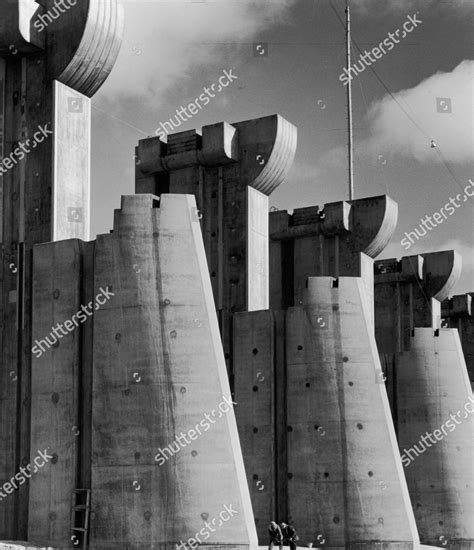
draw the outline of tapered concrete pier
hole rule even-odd
[[[461,272],[461,258],[453,250],[377,262],[375,271],[376,335],[397,432],[399,445],[421,541],[425,544],[440,545],[452,548],[472,548],[474,539],[474,472],[473,463],[474,417],[468,410],[473,398],[458,331],[454,329],[441,328],[441,302],[447,299]]]
[[[114,231],[90,243],[72,240],[36,246],[34,252],[33,336],[40,341],[55,323],[70,319],[79,324],[33,361],[32,449],[48,441],[54,460],[31,479],[29,539],[61,549],[71,545],[71,525],[71,495],[78,482],[78,469],[83,470],[83,479],[89,479],[91,498],[89,548],[94,549],[129,548],[135,550],[152,547],[173,550],[183,542],[200,540],[202,545],[244,550],[256,548],[257,540],[204,247],[194,196],[167,194],[158,197],[145,194],[122,198],[122,209],[115,212]],[[88,317],[84,323],[78,315],[82,310]]]

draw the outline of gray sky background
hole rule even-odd
[[[138,140],[154,133],[160,122],[168,120],[181,105],[187,105],[229,68],[239,78],[176,131],[187,130],[223,120],[233,122],[278,113],[299,127],[298,153],[287,181],[271,196],[271,205],[290,211],[294,208],[347,199],[346,115],[345,88],[338,78],[345,66],[344,21],[344,0],[244,0],[160,1],[124,1],[126,24],[124,43],[114,71],[93,101],[92,186],[92,238],[111,229],[114,209],[119,207],[121,195],[134,193],[134,148]],[[356,198],[388,193],[399,205],[399,222],[394,237],[381,258],[456,248],[463,256],[463,274],[455,292],[474,291],[474,197],[461,204],[454,214],[405,251],[400,242],[406,231],[413,231],[423,217],[438,211],[474,178],[474,2],[470,0],[353,0],[353,39],[362,50],[369,50],[403,25],[409,15],[416,15],[422,23],[373,66],[376,75],[368,68],[354,80],[355,172]],[[451,103],[451,112],[439,112],[437,98],[447,98]],[[256,43],[261,43],[266,55],[255,56]],[[353,63],[360,56],[355,48]]]

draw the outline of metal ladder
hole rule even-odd
[[[90,507],[91,493],[90,489],[74,489],[72,497],[72,525],[71,529],[72,533],[71,539],[75,547],[79,547],[82,538],[82,549],[87,550],[88,546],[89,521],[90,519]],[[81,515],[82,522],[82,526],[77,527],[76,522],[79,515]],[[78,496],[86,497],[81,499],[81,503],[78,503]],[[81,535],[78,538],[77,534]]]

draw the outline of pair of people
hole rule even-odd
[[[293,526],[282,522],[280,527],[275,521],[271,521],[268,528],[270,539],[269,550],[272,550],[273,546],[277,545],[283,550],[283,545],[285,541],[289,543],[290,550],[297,550],[297,545],[296,543],[299,537],[297,535],[295,530]]]

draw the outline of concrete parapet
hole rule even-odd
[[[441,328],[441,301],[447,298],[460,276],[462,263],[462,257],[454,251],[437,252],[405,257],[400,260],[392,259],[375,261],[375,319],[377,344],[380,353],[391,353],[410,349],[412,331],[416,327],[424,327]]]
[[[268,197],[284,180],[292,164],[296,149],[297,133],[295,127],[279,115],[272,116],[231,124],[223,122],[203,127],[201,135],[195,130],[170,134],[166,144],[157,137],[141,140],[136,150],[136,193],[152,193],[160,197],[161,193],[194,193],[200,214],[204,241],[217,309],[227,319],[232,312],[265,309],[269,306],[268,285]],[[229,326],[224,331],[224,344],[226,348],[230,333]]]
[[[271,212],[270,217],[270,308],[277,310],[296,305],[301,301],[307,278],[313,276],[354,276],[363,278],[370,298],[373,285],[373,277],[372,266],[364,269],[368,264],[360,259],[364,255],[374,259],[389,242],[396,225],[398,214],[397,204],[387,196],[369,198],[326,204],[321,210],[318,206],[296,209],[291,216],[285,211]]]

